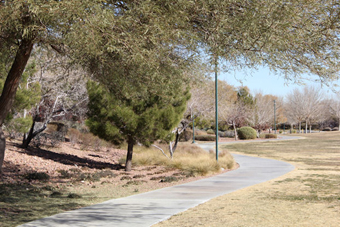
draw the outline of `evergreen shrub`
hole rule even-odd
[[[244,140],[251,139],[255,139],[257,136],[256,130],[250,127],[242,127],[237,131],[239,139]]]

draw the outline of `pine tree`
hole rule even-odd
[[[129,98],[123,99],[119,98],[95,82],[88,82],[89,108],[87,124],[91,132],[103,139],[120,145],[125,140],[128,144],[126,163],[125,170],[130,172],[132,160],[133,147],[137,142],[147,146],[151,145],[156,140],[161,139],[165,139],[173,128],[177,126],[181,119],[185,110],[187,101],[190,97],[189,91],[185,90],[175,96],[170,95],[163,97],[149,93],[147,98],[145,97],[137,99],[134,97],[133,99]]]

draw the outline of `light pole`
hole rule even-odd
[[[218,161],[218,89],[217,70],[217,60],[218,60],[216,56],[215,57],[215,113],[216,133],[215,131],[216,137],[216,161]]]
[[[275,134],[277,134],[276,131],[276,100],[274,100],[274,126]]]
[[[195,117],[194,116],[192,117],[193,123],[193,142],[191,143],[195,143]]]

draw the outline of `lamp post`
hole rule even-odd
[[[218,161],[218,89],[217,70],[217,57],[215,57],[215,113],[216,133],[215,131],[216,137],[216,161]]]
[[[192,117],[193,123],[193,142],[191,143],[195,143],[195,117],[194,116]]]
[[[274,100],[274,126],[275,134],[277,134],[276,131],[276,100]]]

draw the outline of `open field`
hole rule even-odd
[[[276,159],[288,162],[296,166],[295,170],[279,178],[222,196],[184,212],[174,216],[168,220],[154,226],[160,227],[171,226],[335,226],[340,226],[340,132],[328,132],[308,135],[301,134],[305,139],[282,141],[278,141],[258,143],[232,144],[223,146],[233,153],[245,154],[259,157]]]

